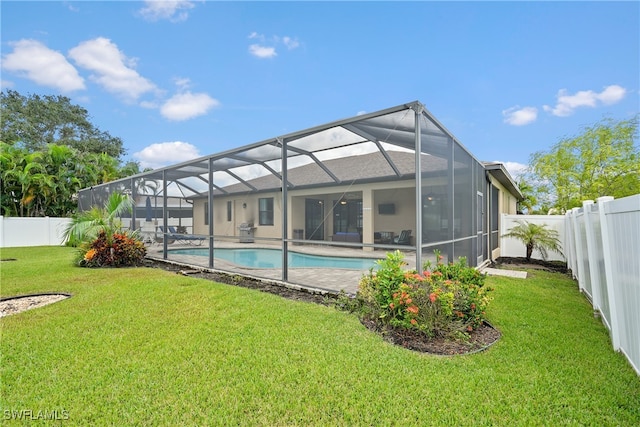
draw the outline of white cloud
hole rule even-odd
[[[544,105],[544,110],[556,116],[563,117],[572,115],[577,108],[584,107],[596,108],[599,104],[609,105],[614,104],[623,99],[626,94],[626,89],[618,85],[611,85],[604,88],[602,92],[598,93],[591,90],[579,91],[572,95],[568,94],[566,89],[561,89],[557,95],[557,103],[555,107]]]
[[[117,46],[107,38],[101,37],[83,42],[69,51],[69,55],[78,65],[95,73],[90,77],[108,91],[116,94],[128,101],[135,101],[144,93],[156,90],[156,86],[144,77],[140,76],[135,69],[135,59],[128,58],[119,50]]]
[[[32,81],[37,84],[57,89],[63,92],[69,92],[85,89],[84,81],[74,66],[70,64],[62,54],[49,48],[40,42],[35,40],[24,39],[17,42],[8,43],[14,48],[13,52],[5,55],[2,60],[2,68],[15,73]]]
[[[179,22],[184,21],[189,17],[188,10],[194,8],[195,6],[192,1],[182,0],[145,0],[145,7],[139,10],[139,12],[143,18],[149,21],[157,21],[166,19],[172,22]]]
[[[176,85],[179,89],[183,90],[187,90],[191,85],[191,82],[189,78],[175,78],[174,81]]]
[[[282,38],[284,45],[290,50],[294,49],[300,46],[299,40],[286,36]]]
[[[248,35],[248,39],[257,41],[260,43],[254,43],[249,46],[249,51],[251,55],[260,58],[272,58],[278,55],[276,50],[276,46],[283,45],[290,51],[299,47],[300,43],[297,38],[293,38],[288,36],[273,36],[269,38],[265,37],[265,36],[254,31]]]
[[[249,45],[249,52],[254,56],[260,58],[271,58],[277,56],[277,54],[274,47],[269,47],[256,44]]]
[[[516,180],[522,175],[526,173],[528,166],[524,164],[516,162],[511,162],[497,162],[503,164],[513,179]]]
[[[200,157],[198,150],[194,145],[185,142],[177,141],[172,142],[165,142],[152,144],[133,154],[133,157],[139,161],[142,168],[149,168],[156,169],[165,166],[191,160]]]
[[[603,104],[608,105],[614,104],[618,102],[623,99],[626,94],[626,89],[618,85],[612,85],[605,87],[603,91],[598,95],[598,100],[602,102]]]
[[[533,122],[537,119],[537,114],[538,110],[534,107],[526,107],[520,108],[519,106],[515,106],[508,109],[502,111],[504,118],[504,122],[508,124],[516,126],[520,126],[529,124]]]
[[[211,109],[220,105],[219,101],[204,93],[198,93],[194,94],[188,91],[186,92],[177,94],[165,102],[160,109],[161,115],[170,120],[179,121],[187,120],[205,114]]]

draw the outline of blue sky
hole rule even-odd
[[[157,1],[59,2],[1,1],[2,89],[14,89],[22,94],[63,95],[87,109],[94,125],[123,140],[128,159],[139,161],[143,167],[159,167],[226,150],[333,121],[418,100],[480,160],[505,162],[514,175],[534,151],[547,150],[562,138],[574,136],[604,118],[626,119],[640,112],[640,2],[249,2]]]

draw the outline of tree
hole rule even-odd
[[[0,141],[0,214],[6,216],[42,216],[63,217],[68,216],[75,212],[77,207],[74,197],[80,189],[96,185],[127,176],[138,166],[135,162],[130,162],[120,169],[117,160],[105,153],[84,153],[66,145],[48,144],[43,151],[29,152],[26,148],[19,145],[11,145]]]
[[[114,191],[105,202],[103,207],[93,206],[90,210],[81,212],[74,216],[63,232],[63,236],[66,242],[73,246],[78,246],[84,244],[88,244],[96,239],[100,233],[104,233],[109,240],[114,234],[122,231],[122,223],[120,219],[121,215],[132,211],[134,204],[133,200],[128,196]]]
[[[534,207],[537,203],[537,200],[535,196],[535,191],[534,187],[527,182],[524,178],[520,177],[516,183],[519,189],[523,196],[523,199],[517,202],[517,208],[518,212],[522,212],[526,210],[528,214],[532,214]]]
[[[584,200],[594,200],[602,196],[612,196],[618,198],[640,193],[640,151],[636,143],[638,128],[638,115],[628,120],[615,121],[609,118],[584,129],[583,133],[575,137],[563,139],[553,146],[549,152],[535,152],[530,159],[530,168],[533,174],[533,182],[537,182],[536,190],[540,200],[550,208],[562,211],[581,206]]]
[[[81,266],[88,267],[120,267],[141,265],[146,254],[146,249],[136,231],[131,232],[123,228],[120,217],[125,213],[133,211],[134,201],[128,196],[114,191],[109,197],[102,208],[95,206],[90,210],[82,212],[75,216],[65,229],[63,235],[68,244],[79,247],[77,263]]]
[[[0,140],[10,144],[20,144],[30,152],[44,151],[48,144],[65,145],[76,149],[80,152],[84,152],[100,154],[105,153],[112,157],[118,159],[125,154],[122,140],[99,129],[92,124],[87,110],[77,105],[73,105],[69,98],[63,96],[39,95],[24,96],[15,91],[8,90],[0,94]]]
[[[526,247],[526,260],[530,261],[534,250],[538,250],[545,261],[548,257],[548,250],[552,250],[561,253],[561,244],[557,231],[552,229],[547,228],[546,224],[540,225],[521,220],[517,220],[517,225],[511,228],[508,233],[504,234],[503,237],[512,237],[524,243]]]

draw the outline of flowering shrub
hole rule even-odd
[[[110,236],[102,230],[96,239],[90,243],[83,255],[79,263],[80,266],[91,267],[121,267],[141,265],[144,257],[146,254],[146,249],[141,241],[134,236],[130,235],[126,232],[119,233],[115,233]]]
[[[361,279],[356,299],[364,317],[375,321],[383,326],[397,327],[415,330],[430,336],[455,337],[464,337],[482,324],[485,319],[485,310],[490,300],[488,293],[492,290],[484,285],[485,275],[466,265],[466,258],[460,258],[457,263],[442,264],[440,254],[436,252],[438,260],[435,266],[426,262],[422,274],[415,271],[403,271],[402,267],[406,265],[401,251],[386,254],[386,259],[378,261],[379,268],[376,272],[372,271]]]

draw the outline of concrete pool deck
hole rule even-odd
[[[357,292],[359,281],[368,271],[337,268],[317,268],[309,267],[289,268],[287,282],[283,281],[281,268],[252,268],[240,266],[224,260],[215,258],[213,269],[208,267],[208,256],[172,254],[171,249],[209,249],[206,245],[201,246],[185,245],[174,243],[168,246],[169,252],[167,261],[195,269],[210,271],[218,271],[230,274],[235,274],[276,283],[291,287],[300,287],[314,292],[339,294],[340,290],[352,295]],[[386,256],[386,250],[365,251],[360,248],[337,246],[305,244],[306,245],[289,245],[289,251],[313,255],[332,257],[347,257],[381,259]],[[216,243],[215,248],[234,249],[281,249],[281,246],[265,243],[243,243],[220,241]],[[489,275],[504,276],[524,279],[528,274],[524,271],[518,271],[490,268],[485,267],[480,270]],[[147,247],[148,257],[154,259],[163,261],[162,246],[155,244]],[[415,251],[405,251],[405,269],[415,269]]]
[[[367,271],[336,268],[321,268],[305,267],[295,268],[289,267],[287,284],[293,284],[314,291],[337,293],[343,291],[349,294],[356,294],[360,280]],[[176,263],[195,268],[233,273],[250,277],[285,284],[282,280],[282,271],[278,268],[254,268],[242,267],[221,259],[215,259],[213,269],[208,268],[208,256],[171,254],[171,249],[208,249],[208,246],[176,245],[175,243],[168,246],[169,252],[167,260]],[[381,259],[386,256],[386,252],[381,250],[371,251],[365,251],[360,248],[322,245],[289,245],[289,251],[313,255],[332,257],[347,257]],[[216,243],[215,248],[236,249],[281,249],[281,246],[262,243],[242,243],[221,241]],[[147,247],[148,257],[158,260],[163,260],[162,246],[155,244]],[[406,269],[415,268],[415,256],[413,251],[407,251],[405,259],[407,263]]]

